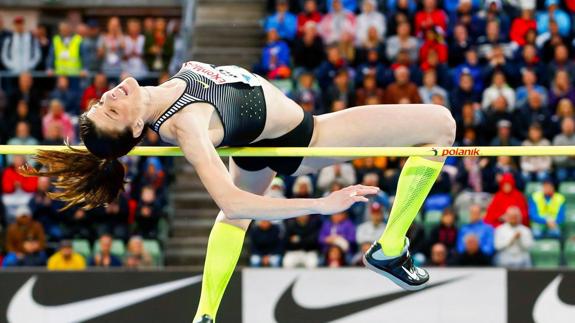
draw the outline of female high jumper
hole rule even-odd
[[[186,158],[195,168],[203,184],[220,209],[209,238],[200,301],[195,318],[196,322],[213,322],[224,291],[240,255],[246,230],[251,221],[260,219],[277,220],[308,214],[331,214],[348,209],[354,202],[367,201],[366,195],[377,193],[379,188],[359,185],[350,186],[318,199],[278,199],[262,196],[276,174],[297,175],[315,172],[323,167],[349,160],[349,158],[253,157],[230,158],[229,172],[215,150],[218,146],[292,147],[445,146],[452,146],[455,135],[455,123],[449,110],[442,106],[409,104],[361,106],[313,117],[265,79],[237,66],[216,66],[192,61],[184,64],[177,74],[159,86],[141,87],[134,78],[128,78],[104,94],[101,99],[80,117],[80,136],[87,150],[40,151],[36,159],[45,166],[42,171],[27,170],[29,174],[57,177],[55,185],[60,190],[52,195],[68,204],[91,208],[113,201],[124,188],[124,168],[118,159],[133,149],[143,139],[146,124],[159,134],[163,140],[180,147]],[[364,262],[369,269],[390,279],[404,289],[417,290],[424,287],[429,279],[428,272],[414,265],[408,250],[409,242],[405,235],[441,170],[445,157],[409,157],[402,169],[394,202],[384,234],[376,241],[365,255]]]

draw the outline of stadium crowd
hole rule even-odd
[[[181,65],[181,40],[178,34],[179,24],[177,20],[167,22],[165,18],[123,19],[114,16],[108,19],[105,26],[94,20],[83,21],[73,14],[52,29],[45,25],[30,26],[22,16],[14,17],[10,30],[5,27],[0,14],[0,144],[19,145],[59,145],[66,141],[72,144],[78,143],[78,116],[106,91],[126,77],[134,75],[142,84],[153,85],[162,82]],[[16,170],[26,162],[36,166],[33,159],[15,155],[0,160],[0,173],[2,180],[0,216],[0,259],[1,267],[24,266],[46,266],[50,269],[82,269],[88,266],[136,268],[163,264],[157,254],[165,228],[168,184],[173,179],[171,158],[150,157],[146,158],[125,157],[123,161],[128,173],[125,191],[116,202],[88,211],[78,208],[61,211],[63,204],[50,198],[48,193],[54,190],[48,178],[24,177]],[[143,141],[145,145],[162,145],[157,134],[150,130]]]
[[[443,105],[449,108],[457,122],[456,145],[461,147],[486,145],[519,146],[575,145],[575,66],[574,53],[575,2],[554,0],[361,0],[269,0],[269,14],[262,23],[268,39],[254,70],[266,76],[305,109],[317,115],[366,104],[426,103]],[[411,250],[419,263],[435,266],[502,266],[519,268],[573,264],[557,256],[556,264],[535,259],[534,251],[544,244],[573,246],[573,228],[575,157],[550,157],[490,158],[470,156],[449,159],[410,231]],[[280,223],[260,221],[251,228],[251,266],[336,266],[361,265],[361,255],[384,230],[403,158],[370,158],[327,168],[313,176],[277,179],[269,194],[278,198],[320,196],[340,187],[358,183],[379,186],[383,191],[366,205],[356,205],[346,212],[326,217],[306,216]]]

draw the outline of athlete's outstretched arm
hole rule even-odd
[[[184,122],[178,122],[186,127],[175,127],[177,140],[186,158],[196,169],[202,182],[218,206],[229,219],[284,219],[307,214],[330,214],[345,210],[357,201],[367,201],[364,195],[378,193],[379,188],[359,185],[351,186],[333,193],[326,197],[317,199],[278,199],[261,196],[244,191],[235,186],[229,173],[220,158],[210,139],[204,122],[193,117],[186,117]]]

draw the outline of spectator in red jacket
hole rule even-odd
[[[536,30],[536,20],[534,19],[532,10],[522,10],[521,16],[514,19],[511,27],[510,34],[510,39],[514,42],[521,46],[525,45],[526,41],[525,38],[529,30]]]
[[[421,33],[426,29],[436,26],[440,27],[443,31],[447,31],[447,22],[448,18],[446,13],[442,10],[437,7],[437,0],[423,0],[423,10],[416,13],[415,20],[415,31],[417,36],[420,37]]]
[[[516,183],[514,177],[509,173],[503,174],[499,183],[499,191],[496,192],[489,206],[488,206],[484,222],[493,226],[493,227],[497,227],[505,222],[504,217],[507,210],[510,206],[516,206],[520,209],[522,216],[522,222],[525,226],[529,226],[529,221],[527,203],[525,196],[516,188]]]
[[[108,89],[108,84],[106,76],[102,73],[97,73],[94,77],[93,83],[88,87],[87,87],[83,93],[80,106],[82,111],[86,111],[90,102],[94,100],[98,100]]]
[[[315,0],[306,0],[304,4],[304,11],[298,14],[297,19],[297,36],[300,37],[303,33],[307,22],[311,21],[317,24],[321,21],[322,15],[318,10],[317,1]]]
[[[438,55],[439,63],[446,63],[448,59],[448,48],[443,39],[443,30],[436,26],[435,27],[427,28],[424,33],[425,37],[425,41],[420,49],[420,59],[422,63],[428,60],[429,52],[435,51]]]

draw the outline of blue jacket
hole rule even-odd
[[[492,255],[494,252],[494,231],[493,227],[481,221],[477,222],[463,225],[460,229],[458,233],[457,250],[461,255],[465,250],[465,239],[466,235],[470,234],[474,234],[478,237],[479,241],[480,248],[483,253],[487,255]]]
[[[559,33],[562,37],[567,37],[571,31],[571,23],[569,15],[561,9],[556,9],[554,13],[553,19],[557,22]],[[547,11],[542,12],[538,12],[536,15],[537,34],[540,35],[549,31],[549,15]]]
[[[285,39],[293,40],[295,38],[297,30],[297,17],[293,14],[288,12],[284,14],[283,21],[280,21],[279,14],[270,15],[266,19],[264,25],[266,32],[271,29],[275,29],[280,37],[280,38]]]
[[[285,42],[281,40],[267,45],[265,46],[262,52],[262,67],[269,71],[271,68],[278,67],[282,65],[289,66],[290,62],[290,50],[288,46]],[[271,67],[272,57],[275,55],[277,59],[276,62],[276,66]]]

